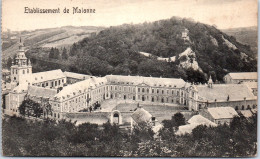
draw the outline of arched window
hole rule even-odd
[[[247,110],[251,109],[250,105],[248,105],[247,108]]]
[[[152,97],[151,101],[154,102],[154,97]]]
[[[159,89],[157,89],[157,95],[159,93]]]
[[[242,105],[242,110],[244,110],[244,105]]]
[[[164,98],[163,99],[162,97],[161,102],[164,103]]]
[[[142,88],[142,92],[145,92],[145,90],[146,89]]]

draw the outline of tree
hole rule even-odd
[[[62,59],[63,59],[67,60],[68,58],[67,51],[65,47],[64,48],[62,54]]]
[[[31,116],[38,118],[39,117],[43,114],[43,109],[39,103],[32,101],[34,100],[27,99],[23,101],[21,105],[20,105],[18,109],[19,109],[19,113],[24,116],[27,115],[28,117]]]
[[[52,47],[49,54],[49,58],[54,58],[54,48]]]

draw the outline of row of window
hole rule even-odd
[[[28,69],[24,69],[22,70],[23,74],[26,74],[26,71],[28,75],[30,72],[30,70]],[[17,69],[13,69],[12,72],[14,74],[18,74],[18,70]]]
[[[60,80],[62,79],[54,81],[49,82],[39,83],[36,84],[36,83],[32,85],[35,85],[43,87],[48,87],[50,82],[50,87],[53,87],[61,85],[61,83],[64,83],[64,79]]]
[[[130,89],[132,88],[130,87],[123,87],[123,88],[120,86],[110,86],[110,90],[117,90],[121,91],[122,90],[126,92],[128,91],[129,92],[135,92],[135,88]],[[175,91],[173,90],[168,90],[164,91],[166,90],[156,89],[152,89],[152,93],[155,93],[155,90],[157,94],[173,94],[171,95],[175,94]],[[150,89],[148,88],[138,88],[138,92],[141,93],[139,92],[146,93],[150,93]],[[179,91],[176,91],[176,95],[178,96],[180,95]],[[181,92],[181,96],[183,96],[183,92]],[[108,87],[107,88],[108,90]]]

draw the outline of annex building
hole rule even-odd
[[[30,60],[26,58],[23,43],[20,41],[19,50],[11,67],[11,73],[10,77],[11,81],[11,89],[5,97],[5,106],[4,113],[9,114],[19,114],[18,106],[26,99],[30,99],[39,103],[44,107],[50,103],[52,112],[44,111],[44,117],[50,117],[60,119],[65,117],[70,113],[75,113],[84,110],[93,110],[97,104],[101,104],[105,100],[115,100],[136,101],[139,103],[166,106],[179,106],[191,111],[199,111],[211,107],[223,107],[228,106],[240,110],[254,108],[257,106],[257,98],[253,93],[249,84],[214,84],[210,77],[208,84],[202,85],[193,85],[181,79],[173,78],[150,77],[134,76],[109,75],[102,77],[98,77],[69,72],[63,72],[59,69],[45,72],[32,73],[32,68]]]

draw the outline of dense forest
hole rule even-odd
[[[144,123],[134,127],[133,132],[122,129],[117,125],[113,125],[106,123],[100,126],[94,124],[86,123],[76,126],[73,122],[62,120],[57,122],[49,119],[43,120],[30,120],[19,117],[4,117],[2,123],[2,140],[3,154],[6,156],[100,156],[98,157],[107,156],[150,157],[160,156],[169,157],[252,157],[256,155],[257,147],[257,116],[247,119],[243,117],[235,117],[230,125],[222,125],[215,127],[209,127],[201,125],[192,130],[192,134],[187,134],[180,136],[174,135],[179,126],[184,124],[185,120],[182,114],[178,113],[169,120],[163,121],[164,128],[160,130],[159,134],[155,136],[150,126]]]
[[[108,28],[101,31],[97,34],[93,34],[79,42],[74,44],[69,48],[60,49],[52,48],[48,51],[44,50],[36,51],[32,49],[27,52],[28,56],[35,59],[33,63],[36,72],[42,71],[41,67],[50,67],[49,62],[57,63],[57,68],[61,68],[66,70],[99,76],[103,76],[109,74],[134,75],[183,78],[185,80],[191,82],[206,82],[210,74],[214,80],[222,81],[224,75],[230,72],[245,72],[256,71],[257,67],[257,61],[254,54],[250,49],[250,45],[244,45],[236,41],[235,37],[229,36],[212,26],[196,22],[190,19],[184,19],[173,17],[171,19],[155,21],[155,22],[132,25],[128,24]],[[180,62],[187,60],[189,55],[181,56],[179,55],[188,48],[195,52],[196,60],[201,70],[195,70],[191,67],[187,68],[180,66]],[[177,60],[170,62],[157,60],[154,56],[167,58],[175,56]],[[147,52],[153,56],[147,57],[142,55],[138,52]],[[188,40],[183,38],[182,33],[187,30]],[[37,57],[40,53],[42,58]],[[46,64],[42,63],[45,58]],[[191,65],[194,60],[190,59]],[[38,59],[41,65],[37,64]]]

